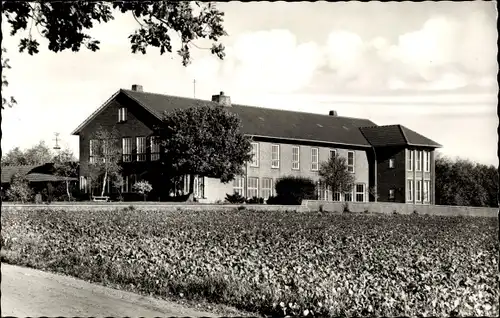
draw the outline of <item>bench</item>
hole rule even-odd
[[[109,197],[107,196],[95,196],[91,199],[93,199],[93,201],[102,202],[107,202],[109,201]]]

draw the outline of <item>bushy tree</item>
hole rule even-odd
[[[483,206],[498,207],[498,169],[494,167],[475,163],[469,160],[458,158],[454,160],[443,156],[438,156],[435,162],[436,180],[435,194],[436,200],[436,204],[441,205],[476,206]]]
[[[54,171],[55,175],[60,176],[65,178],[65,187],[66,193],[68,200],[71,200],[71,195],[70,186],[71,182],[69,178],[74,178],[78,177],[78,163],[73,153],[70,149],[62,149],[59,154],[55,156],[54,165]]]
[[[6,196],[9,201],[19,201],[23,203],[27,202],[31,200],[33,196],[33,191],[30,187],[28,181],[22,176],[15,174],[11,179],[10,187],[6,192]]]
[[[190,175],[189,197],[188,201],[193,201],[194,185],[194,176],[198,175],[219,178],[224,184],[233,180],[235,176],[243,173],[243,165],[251,159],[251,141],[240,131],[241,121],[235,114],[230,113],[221,106],[193,105],[193,107],[185,109],[177,109],[164,115],[162,125],[157,129],[161,145],[165,148],[165,155],[161,157],[163,167],[173,175]]]
[[[147,181],[138,181],[140,182],[136,182],[133,186],[133,190],[143,195],[144,199],[145,202],[146,200],[147,195],[152,189],[152,188],[151,184]]]
[[[23,151],[18,147],[14,148],[5,154],[2,159],[2,165],[42,165],[46,163],[54,162],[54,154],[51,148],[42,140],[37,144]]]
[[[105,194],[106,185],[109,181],[113,182],[118,179],[121,174],[121,159],[122,157],[119,137],[118,132],[115,128],[107,129],[99,125],[92,135],[93,145],[93,162],[89,163],[89,174],[92,184],[98,180],[102,180],[102,185],[101,196]]]
[[[355,181],[353,173],[348,172],[346,158],[339,156],[333,156],[327,161],[321,163],[319,171],[319,175],[322,183],[331,189],[332,193],[338,192],[343,193],[351,191]]]
[[[275,187],[277,197],[268,199],[268,203],[273,204],[289,204],[300,205],[302,202],[302,200],[315,199],[316,197],[316,187],[315,183],[312,179],[303,177],[291,176],[280,177],[276,182]]]

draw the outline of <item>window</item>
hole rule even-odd
[[[428,202],[430,201],[429,198],[430,182],[429,180],[424,180],[424,184],[423,195],[424,202]]]
[[[146,161],[146,137],[136,137],[137,151],[137,161]]]
[[[332,199],[334,200],[332,201],[339,202],[341,201],[341,193],[339,192],[335,192]]]
[[[295,170],[299,170],[300,168],[300,150],[299,146],[293,146],[292,149],[292,169]]]
[[[122,148],[123,158],[123,162],[128,162],[132,161],[132,139],[128,137],[122,139]]]
[[[318,148],[311,148],[311,170],[314,171],[318,171],[319,167],[319,152]]]
[[[413,189],[414,181],[412,180],[407,180],[407,201],[413,202]]]
[[[273,179],[271,178],[263,178],[262,181],[262,199],[263,197],[266,201],[271,195],[272,197],[273,183]]]
[[[254,167],[258,167],[259,165],[259,144],[257,143],[252,143],[252,148],[251,152],[252,156],[251,166]]]
[[[421,171],[422,169],[422,161],[421,163],[422,157],[422,151],[416,151],[416,156],[415,171]]]
[[[194,192],[193,194],[195,198],[204,198],[204,178],[201,176],[196,175],[194,179],[194,185],[193,190],[194,188]]]
[[[422,194],[422,182],[421,180],[417,180],[416,187],[416,200],[417,202],[421,202],[422,198],[421,196]]]
[[[236,193],[242,196],[244,196],[244,178],[242,177],[235,177],[234,181],[233,182],[233,187],[234,193]]]
[[[424,152],[424,171],[426,172],[430,172],[430,168],[431,160],[430,155],[432,154],[428,151]]]
[[[271,148],[271,168],[279,168],[280,166],[280,146],[278,145],[272,145]]]
[[[336,156],[336,150],[330,150],[329,155],[329,159],[330,159]]]
[[[127,119],[127,109],[125,108],[119,108],[118,113],[118,122],[125,122]]]
[[[349,202],[351,202],[353,198],[353,196],[352,191],[350,192],[345,192],[344,195],[344,201]]]
[[[365,185],[363,184],[356,184],[355,188],[356,196],[356,202],[365,202]]]
[[[350,151],[348,153],[348,157],[347,164],[348,172],[350,172],[354,173],[355,170],[354,169],[355,161],[354,156],[354,152]]]
[[[389,192],[389,199],[393,200],[394,198],[395,200],[395,191],[394,189],[390,189]]]
[[[394,168],[395,164],[395,160],[392,158],[390,159],[389,160],[389,168],[392,168],[390,169]]]
[[[95,163],[96,161],[97,153],[98,151],[97,147],[98,145],[97,140],[91,139],[89,142],[89,162],[91,163]]]
[[[259,197],[259,179],[256,177],[248,177],[248,181],[247,196],[248,198]]]
[[[158,137],[154,136],[153,135],[150,139],[151,158],[150,160],[153,161],[159,160],[160,158],[160,145]]]
[[[326,200],[328,199],[328,195],[326,190],[326,186],[321,181],[317,181],[316,186],[317,184],[317,192],[318,200]]]
[[[408,171],[412,171],[413,169],[413,152],[412,150],[408,150],[407,153],[407,169]]]
[[[84,176],[80,176],[80,190],[85,192],[86,194],[87,192],[87,180]]]
[[[137,181],[137,176],[134,174],[130,175],[127,175],[123,177],[123,179],[122,192],[127,193],[133,192],[133,186]]]

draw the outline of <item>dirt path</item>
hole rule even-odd
[[[216,317],[216,315],[208,312],[201,312],[173,303],[97,285],[73,278],[2,263],[1,268],[1,316],[27,317],[46,316],[50,317],[61,316],[82,316],[102,317],[106,316],[121,317],[154,317],[163,316]]]

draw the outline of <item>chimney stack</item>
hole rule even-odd
[[[133,84],[131,89],[133,90],[131,91],[143,92],[143,88],[142,85],[134,84]]]
[[[337,116],[337,112],[334,110],[330,110],[329,112],[329,116],[335,116],[333,117]]]
[[[214,102],[218,103],[223,106],[227,107],[231,107],[231,101],[230,96],[227,96],[223,94],[225,93],[221,91],[219,95],[212,95],[212,102]]]

